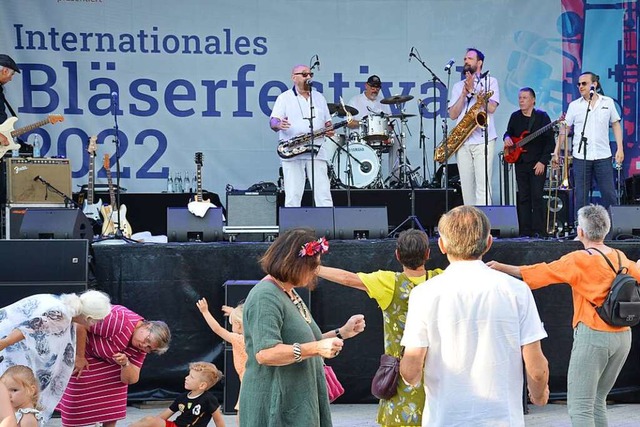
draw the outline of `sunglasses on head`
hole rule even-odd
[[[306,77],[310,76],[311,77],[315,76],[313,72],[300,72],[298,73],[294,73],[294,75],[300,75],[306,78]]]

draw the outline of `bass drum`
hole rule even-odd
[[[372,184],[376,179],[380,171],[380,162],[374,149],[365,144],[359,143],[352,143],[335,152],[332,161],[332,165],[334,172],[343,186],[349,186],[357,188],[364,188]],[[352,172],[352,180],[349,179],[347,171],[350,164]]]

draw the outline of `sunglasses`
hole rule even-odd
[[[306,77],[310,76],[311,77],[315,76],[313,72],[300,72],[298,73],[294,73],[294,75],[300,75],[306,78]]]
[[[578,82],[577,86],[579,87],[584,86],[586,86],[593,83],[589,82]]]

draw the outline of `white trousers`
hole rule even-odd
[[[310,159],[301,159],[303,160],[282,161],[284,191],[285,189],[285,207],[300,207],[305,185],[305,178],[308,177],[311,183],[311,165],[312,163]],[[327,162],[323,160],[314,159],[314,182],[313,184],[316,207],[331,207],[333,204],[330,189],[330,183],[328,175]]]
[[[488,183],[485,179],[485,144],[463,144],[457,153],[457,159],[463,198],[464,205],[486,205],[487,192],[485,189],[485,181],[488,188],[488,205],[492,204],[492,197],[491,184],[495,151],[495,145],[496,139],[488,140],[487,160],[488,174]]]

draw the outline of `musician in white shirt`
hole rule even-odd
[[[323,95],[317,91],[313,91],[309,83],[313,75],[308,66],[304,65],[296,65],[292,71],[293,87],[279,95],[275,103],[270,119],[270,128],[277,132],[280,142],[302,135],[310,133],[309,119],[313,113],[313,128],[314,134],[328,127],[327,136],[333,136],[331,117],[326,101]],[[285,207],[300,207],[305,186],[305,178],[309,179],[313,186],[315,206],[333,206],[328,175],[328,156],[323,135],[312,140],[314,145],[320,146],[319,151],[313,157],[313,169],[312,165],[312,153],[309,151],[281,161],[283,171],[285,198]]]

